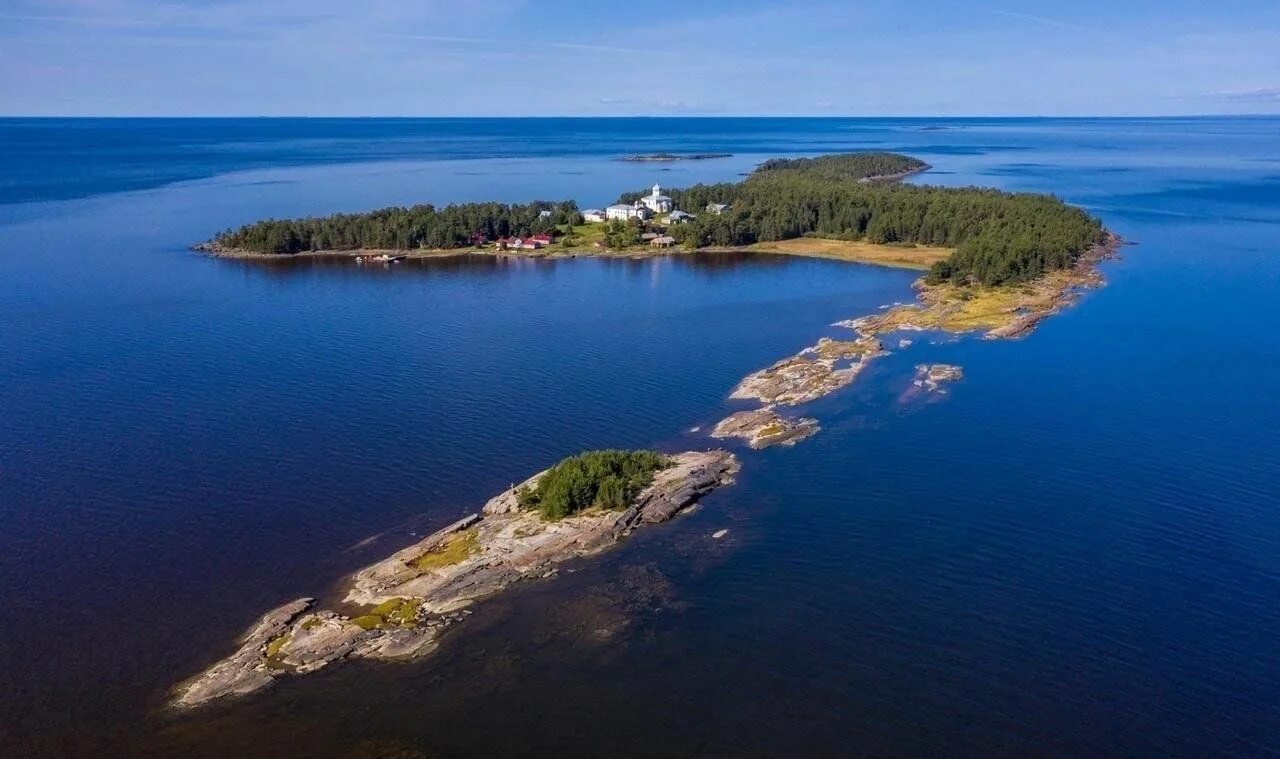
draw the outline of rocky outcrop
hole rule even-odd
[[[545,521],[537,512],[519,510],[515,495],[521,487],[536,485],[543,472],[487,502],[483,515],[472,515],[354,575],[345,600],[359,604],[379,604],[401,596],[420,599],[426,612],[456,609],[525,577],[544,573],[553,565],[573,557],[588,554],[614,543],[641,524],[665,521],[710,490],[731,480],[738,468],[737,459],[726,451],[688,452],[672,457],[673,465],[656,473],[651,484],[623,512],[595,511],[552,522]],[[431,556],[442,554],[442,546],[459,540],[472,546],[454,563],[435,567]]]
[[[963,370],[959,366],[947,364],[921,364],[916,366],[916,375],[913,381],[914,387],[930,392],[945,392],[942,385],[960,380],[963,375]]]
[[[839,322],[832,326],[850,329],[857,335],[853,340],[822,339],[797,354],[747,376],[731,391],[730,399],[759,401],[762,407],[733,414],[716,425],[711,437],[745,439],[753,449],[778,444],[792,445],[818,431],[818,420],[786,418],[777,412],[775,406],[793,406],[816,400],[850,384],[878,357],[886,354],[880,338],[896,337],[899,349],[909,348],[914,341],[900,333],[935,331],[958,333],[982,332],[987,339],[1013,338],[1025,335],[1044,319],[1075,303],[1084,291],[1104,284],[1097,264],[1115,253],[1122,241],[1109,233],[1104,241],[1085,252],[1072,267],[1048,273],[1033,281],[1015,286],[987,287],[946,283],[928,286],[923,278],[915,283],[917,302],[886,305],[877,313]],[[903,398],[922,392],[943,393],[945,384],[961,379],[962,370],[954,365],[919,365],[913,386]]]
[[[731,482],[739,467],[737,458],[725,450],[676,454],[624,512],[592,510],[557,521],[545,521],[538,513],[519,509],[514,487],[487,502],[481,514],[468,515],[385,559],[352,575],[344,601],[363,610],[349,615],[330,610],[310,611],[314,599],[299,599],[265,614],[240,640],[239,650],[178,688],[172,703],[180,707],[193,707],[221,697],[248,694],[271,685],[278,677],[311,672],[346,658],[413,658],[434,650],[439,632],[470,614],[463,608],[520,580],[548,576],[561,562],[591,554],[618,542],[638,526],[669,520],[709,491]],[[535,485],[542,472],[521,484]]]
[[[790,446],[816,433],[820,428],[816,419],[808,418],[787,418],[779,414],[772,405],[756,409],[737,412],[718,423],[711,434],[715,439],[738,438],[745,440],[752,449],[760,449],[776,445],[785,445]]]
[[[1010,339],[1026,335],[1045,319],[1075,304],[1086,290],[1101,287],[1105,281],[1097,266],[1099,262],[1114,255],[1121,242],[1120,238],[1110,234],[1103,242],[1089,249],[1069,268],[1051,271],[1032,281],[1017,285],[987,287],[944,283],[931,285],[917,281],[917,303],[897,305],[883,312],[842,323],[865,336],[880,335],[904,331],[939,331],[959,334],[981,332],[988,339]]]
[[[264,653],[268,643],[284,634],[294,620],[315,601],[310,598],[301,598],[283,605],[263,615],[239,640],[241,647],[232,655],[214,665],[193,681],[180,686],[175,702],[178,706],[191,706],[225,695],[237,695],[253,692],[273,683],[274,673],[266,665]]]
[[[856,340],[845,341],[822,338],[818,343],[803,350],[798,354],[778,362],[743,379],[729,396],[734,399],[757,400],[767,404],[796,405],[808,402],[824,396],[851,383],[872,360],[884,354],[882,345],[875,337],[861,336]]]

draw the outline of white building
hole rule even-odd
[[[606,212],[599,209],[587,209],[582,212],[584,222],[591,223],[598,223],[606,220]]]
[[[722,214],[730,208],[729,204],[715,203],[711,203],[706,206],[706,211],[718,215]]]
[[[662,194],[659,184],[655,184],[650,195],[642,198],[640,202],[654,213],[666,213],[672,211],[674,207],[673,200],[669,197]]]
[[[649,207],[641,203],[633,204],[618,204],[610,206],[605,210],[607,220],[620,220],[625,221],[633,218],[645,220],[651,217],[653,213]]]
[[[680,210],[675,210],[670,213],[668,219],[670,223],[685,223],[694,220],[696,216]]]

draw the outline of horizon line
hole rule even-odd
[[[265,114],[200,114],[178,115],[138,114],[113,115],[91,114],[0,114],[0,119],[46,120],[61,119],[95,119],[99,120],[124,119],[211,120],[218,119],[257,120],[288,119],[344,120],[364,119],[403,120],[443,119],[456,120],[509,119],[772,119],[868,119],[916,120],[957,119],[1139,119],[1280,118],[1280,113],[1249,113],[1139,114],[1120,114],[1100,115],[1078,114],[1045,115],[1029,114],[992,114],[886,115],[789,114],[538,114],[468,115],[392,115],[370,114],[363,115]]]

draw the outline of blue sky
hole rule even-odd
[[[706,1],[404,0],[0,0],[0,114],[20,115],[1125,115],[1280,112],[1280,3],[1275,0],[1058,0],[956,0],[809,2]]]

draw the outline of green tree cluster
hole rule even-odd
[[[1100,221],[1052,196],[974,188],[950,188],[867,181],[886,172],[897,173],[923,167],[916,159],[877,153],[764,162],[746,181],[668,190],[677,207],[700,214],[694,222],[673,226],[669,233],[686,247],[733,246],[790,239],[808,235],[886,244],[917,244],[956,248],[952,256],[934,266],[929,273],[929,281],[995,285],[1022,282],[1073,264],[1080,254],[1105,237]],[[726,203],[730,208],[720,215],[703,211],[709,203]]]
[[[771,159],[760,164],[754,173],[757,178],[783,172],[803,172],[806,176],[841,181],[867,180],[882,177],[894,177],[928,168],[928,164],[913,157],[887,152],[864,152],[860,153],[835,154],[809,158],[787,159]]]
[[[585,452],[562,460],[540,478],[535,488],[522,488],[516,495],[521,508],[538,510],[545,519],[558,520],[592,506],[612,510],[625,509],[640,491],[651,482],[654,473],[669,466],[669,458],[652,451],[599,450]]]
[[[326,250],[391,249],[451,249],[472,246],[472,235],[481,234],[491,239],[515,235],[554,234],[559,225],[581,224],[582,216],[573,202],[537,201],[529,204],[469,203],[436,208],[432,205],[386,208],[361,214],[345,214],[289,220],[265,220],[219,234],[213,241],[223,248],[275,254],[288,254]]]

